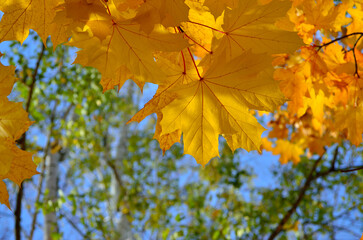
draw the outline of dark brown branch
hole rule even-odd
[[[16,206],[14,214],[15,214],[15,239],[17,240],[21,240],[21,212],[22,208],[23,190],[23,184],[21,184],[19,190],[17,194],[16,202]],[[36,64],[36,66],[32,75],[32,76],[29,93],[27,98],[25,110],[29,112],[30,105],[32,100],[35,84],[36,80],[37,80],[38,70],[45,51],[45,47],[46,46],[42,45],[42,49],[38,57]],[[26,149],[26,133],[24,133],[18,142],[20,146],[21,149],[25,151]]]
[[[272,240],[282,231],[284,226],[288,221],[292,215],[296,210],[298,206],[303,199],[305,195],[306,192],[310,186],[312,181],[314,180],[314,174],[316,171],[316,169],[321,161],[324,154],[320,157],[320,158],[315,161],[313,166],[306,180],[304,185],[299,192],[298,198],[295,201],[291,207],[286,213],[279,223],[278,225],[272,232],[268,239],[268,240]]]
[[[330,169],[326,171],[317,173],[314,177],[314,179],[321,178],[319,177],[324,177],[332,173],[339,172],[344,173],[356,171],[361,170],[363,169],[363,165],[358,165],[360,166],[354,166],[343,168],[334,169]]]
[[[363,32],[356,32],[346,35],[343,36],[335,39],[327,43],[321,45],[315,46],[319,49],[316,50],[319,51],[324,47],[329,46],[329,45],[341,40],[347,38],[351,36],[357,35],[361,35],[362,37],[363,33]]]
[[[335,168],[335,164],[338,158],[338,152],[339,147],[337,147],[334,152],[334,155],[332,160],[331,167],[327,171],[315,173],[317,167],[322,159],[322,157],[321,157],[316,161],[307,178],[304,185],[300,191],[297,199],[293,204],[292,206],[281,220],[268,239],[271,240],[275,238],[283,229],[283,227],[287,222],[295,211],[305,195],[305,194],[307,190],[310,186],[313,181],[321,177],[324,177],[332,173],[337,172],[350,172],[359,170],[363,169],[363,165],[361,166],[357,166],[345,168]]]
[[[25,110],[28,112],[29,110],[33,95],[33,93],[34,89],[38,74],[38,72],[40,65],[42,59],[46,48],[43,44],[42,46],[42,49],[38,57],[37,61],[36,66],[32,75],[32,80],[30,86],[30,90],[29,92]]]
[[[358,43],[363,36],[363,32],[355,32],[335,39],[327,43],[317,46],[315,47],[318,47],[317,51],[319,51],[324,47],[329,46],[329,45],[341,40],[347,38],[351,36],[360,35],[354,44],[352,49],[355,66],[355,69],[354,76],[358,76],[356,77],[360,78],[360,76],[358,72],[358,65],[356,56],[355,49]]]
[[[358,65],[356,56],[355,49],[359,41],[363,36],[363,35],[362,33],[356,41],[352,49],[353,53],[354,60],[355,64],[355,71],[354,75],[358,77],[359,79],[360,77],[360,76],[358,72]]]
[[[354,172],[352,171],[362,170],[363,169],[363,165],[361,166],[351,168],[341,169],[338,171],[343,172]]]
[[[330,169],[328,170],[334,171],[335,169],[335,164],[338,158],[339,148],[339,146],[337,146],[334,152],[334,155],[332,160]]]

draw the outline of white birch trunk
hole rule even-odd
[[[43,240],[52,240],[52,234],[59,232],[57,218],[57,206],[56,206],[58,199],[58,190],[59,170],[58,166],[61,161],[63,161],[66,156],[67,152],[66,150],[61,150],[55,154],[51,154],[46,158],[45,181],[45,185],[46,193],[44,201],[46,203],[49,205],[54,206],[51,210],[44,213],[44,233]]]
[[[46,186],[46,195],[44,201],[47,205],[53,204],[57,201],[58,181],[58,159],[57,154],[51,154],[47,157],[46,162],[45,178]],[[57,218],[56,213],[56,209],[51,209],[53,210],[49,212],[45,212],[44,217],[44,240],[52,240],[52,233],[57,233],[58,231]]]

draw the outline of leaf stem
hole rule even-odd
[[[203,79],[200,74],[194,59],[193,55],[190,50],[189,47],[187,48],[189,53],[192,60],[198,76],[200,79],[201,81]]]
[[[184,36],[185,36],[192,41],[197,45],[203,49],[207,52],[211,54],[212,52],[207,49],[195,40],[189,36],[189,35],[185,33],[181,27],[179,26],[178,28],[179,32],[184,34]]]
[[[183,73],[186,74],[186,65],[185,58],[183,53],[183,49],[182,51],[180,51],[182,56],[183,62],[183,66],[184,68]]]
[[[221,33],[224,34],[228,34],[225,32],[217,29],[204,24],[199,23],[191,21],[187,21],[190,23],[202,26]]]

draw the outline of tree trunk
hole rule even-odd
[[[59,173],[58,166],[61,161],[65,158],[66,153],[64,150],[60,150],[60,151],[54,154],[50,154],[46,161],[45,181],[46,187],[45,194],[44,203],[47,204],[46,210],[44,213],[44,240],[53,240],[53,234],[59,233],[57,218],[57,210],[59,206],[57,206],[58,196],[58,187]]]

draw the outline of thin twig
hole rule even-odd
[[[360,77],[360,76],[358,72],[358,66],[355,50],[356,46],[359,41],[363,36],[363,35],[360,35],[358,39],[356,41],[352,49],[353,53],[354,60],[355,64],[355,71],[354,75],[358,77],[359,79]]]
[[[363,33],[363,32],[356,32],[346,35],[343,36],[335,39],[327,43],[321,45],[315,46],[318,47],[317,51],[320,51],[322,48],[334,43],[335,42],[336,42],[349,37],[352,36],[357,35],[361,35],[362,37]]]
[[[363,169],[363,165],[361,166],[354,167],[350,168],[342,169],[338,170],[341,172],[354,172],[352,171],[362,170]]]
[[[319,51],[324,47],[329,46],[329,45],[341,40],[347,38],[351,36],[360,35],[354,44],[352,49],[355,66],[355,69],[354,76],[358,76],[356,77],[360,78],[360,76],[358,72],[358,65],[356,57],[355,49],[358,43],[363,36],[363,32],[356,32],[349,34],[335,39],[327,43],[321,45],[315,46],[319,49],[316,50]]]

